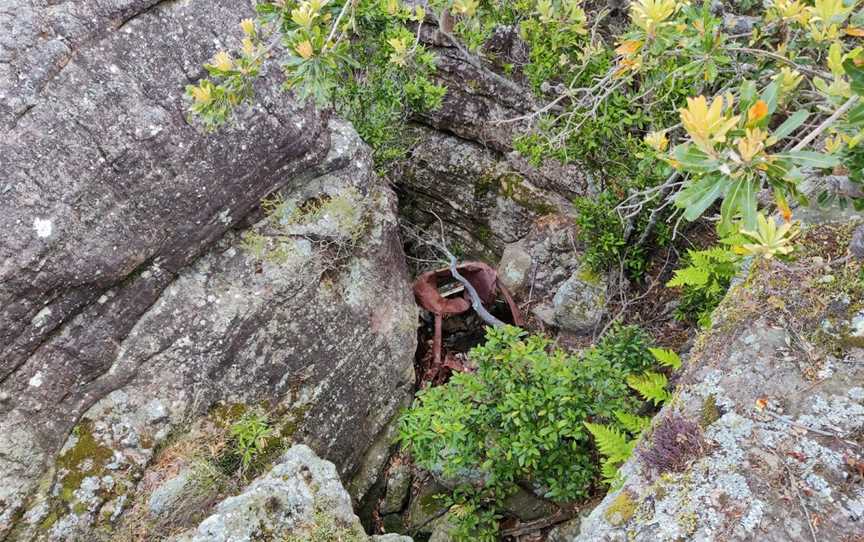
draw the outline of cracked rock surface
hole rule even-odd
[[[227,47],[240,35],[236,22],[252,13],[250,3],[231,0],[185,1],[125,0],[83,1],[0,0],[0,166],[6,174],[0,182],[0,461],[0,538],[7,540],[94,540],[94,532],[108,532],[125,510],[156,451],[168,436],[220,405],[265,405],[294,413],[292,439],[307,443],[348,477],[359,468],[366,450],[412,388],[416,314],[396,224],[395,197],[372,173],[370,153],[348,125],[327,119],[279,92],[277,69],[260,82],[254,105],[239,113],[235,124],[207,136],[186,120],[183,87],[203,75],[201,65],[220,47]],[[326,217],[308,226],[290,245],[292,257],[278,263],[258,261],[244,249],[241,231],[259,220],[261,199],[279,191],[289,206],[338,198],[353,202],[365,225],[355,250],[335,264],[305,238],[339,237]]]
[[[683,458],[686,469],[660,473],[643,455],[647,448],[657,445],[649,431],[621,472],[627,478],[622,488],[610,493],[581,525],[581,533],[567,539],[580,542],[599,541],[750,540],[770,541],[809,540],[854,540],[864,535],[864,441],[864,350],[854,338],[856,318],[862,313],[864,297],[860,263],[826,266],[824,262],[846,253],[856,222],[849,222],[811,226],[803,235],[803,247],[796,251],[797,261],[785,267],[770,261],[754,262],[746,276],[735,284],[712,318],[714,326],[699,337],[682,374],[674,399],[654,418],[654,429],[673,412],[700,425],[705,440],[702,449]],[[675,454],[676,442],[663,443],[667,454]]]

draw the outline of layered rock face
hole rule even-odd
[[[787,265],[771,261],[754,263],[746,278],[735,285],[712,318],[716,325],[697,340],[673,400],[655,417],[651,428],[621,472],[627,479],[622,488],[609,494],[581,525],[581,535],[562,537],[573,542],[708,540],[857,540],[864,534],[864,491],[862,487],[864,404],[864,295],[860,262],[843,257],[853,236],[854,222],[813,226],[806,231],[795,262]],[[692,439],[694,427],[703,434],[700,439]]]
[[[370,154],[350,127],[333,121],[279,93],[276,72],[260,83],[255,106],[243,112],[235,125],[207,137],[185,119],[182,86],[203,75],[200,67],[220,44],[227,46],[239,20],[252,13],[248,3],[231,0],[160,2],[153,0],[44,3],[0,1],[0,130],[0,165],[7,174],[0,184],[0,405],[0,537],[9,540],[92,540],[93,525],[110,526],[122,513],[155,451],[168,436],[219,405],[259,405],[291,416],[292,438],[305,441],[348,476],[358,468],[367,449],[412,388],[416,316],[395,219],[395,196],[372,174]],[[283,259],[260,261],[250,254],[240,232],[259,219],[261,198],[279,192],[287,212],[312,202],[343,201],[360,223],[341,233],[340,216],[307,216],[302,225],[289,216],[283,222],[294,229],[273,231],[273,221],[259,227],[265,235],[286,235]],[[346,239],[351,238],[350,250],[334,255],[330,249]]]
[[[396,187],[404,221],[422,231],[439,232],[438,217],[442,220],[457,249],[470,257],[496,262],[506,245],[526,236],[536,218],[552,214],[570,214],[574,197],[588,194],[597,188],[590,174],[580,165],[563,165],[547,159],[542,165],[533,165],[513,150],[513,142],[531,123],[529,119],[535,100],[530,90],[513,79],[501,75],[501,69],[491,62],[467,56],[432,25],[425,25],[420,38],[437,57],[436,82],[447,89],[441,108],[423,113],[406,136],[413,144],[411,153],[391,166],[389,174]],[[525,48],[514,28],[502,28],[491,37],[484,47],[484,55],[499,64],[524,62]]]

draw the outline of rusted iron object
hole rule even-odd
[[[473,306],[467,289],[462,291],[462,295],[458,297],[446,297],[439,292],[438,285],[441,280],[455,279],[451,268],[442,268],[419,275],[414,284],[415,297],[420,306],[435,315],[432,366],[425,372],[433,381],[438,379],[434,373],[443,369],[451,369],[464,370],[464,366],[452,359],[446,365],[442,363],[442,318],[465,313]],[[500,282],[494,269],[482,262],[466,262],[456,267],[459,276],[471,284],[485,307],[494,302],[499,292],[509,307],[514,324],[518,326],[525,325],[521,313],[509,292]]]

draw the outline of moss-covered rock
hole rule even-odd
[[[270,471],[256,479],[241,494],[226,499],[217,505],[213,513],[195,528],[171,538],[171,542],[231,542],[239,540],[258,540],[264,542],[366,542],[371,538],[366,535],[352,509],[351,499],[342,484],[335,466],[331,463],[320,459],[307,446],[295,445],[287,451]]]

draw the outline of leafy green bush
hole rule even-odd
[[[647,367],[652,359],[647,350],[639,351],[647,345],[648,337],[636,327],[617,327],[608,338],[579,357],[556,350],[550,351],[550,340],[539,336],[529,336],[519,328],[505,326],[488,329],[486,343],[472,350],[469,357],[477,366],[476,372],[455,374],[448,384],[420,391],[412,407],[400,420],[399,439],[419,466],[449,478],[476,480],[485,493],[463,500],[463,505],[480,508],[479,502],[497,499],[516,487],[516,482],[528,482],[545,489],[548,498],[564,501],[585,497],[597,479],[598,470],[590,435],[583,422],[612,422],[616,412],[633,412],[640,402],[629,392],[626,382],[628,376]]]
[[[703,327],[709,327],[711,323],[711,314],[726,294],[732,279],[738,271],[740,257],[721,245],[705,250],[699,251],[689,250],[683,268],[676,270],[674,278],[668,282],[666,286],[682,288],[681,298],[675,314],[679,320],[696,322]]]
[[[653,366],[655,359],[651,352],[652,337],[637,325],[625,325],[615,324],[598,342],[596,347],[585,352],[584,359],[590,361],[596,358],[604,358],[628,373],[636,373],[644,371]]]

